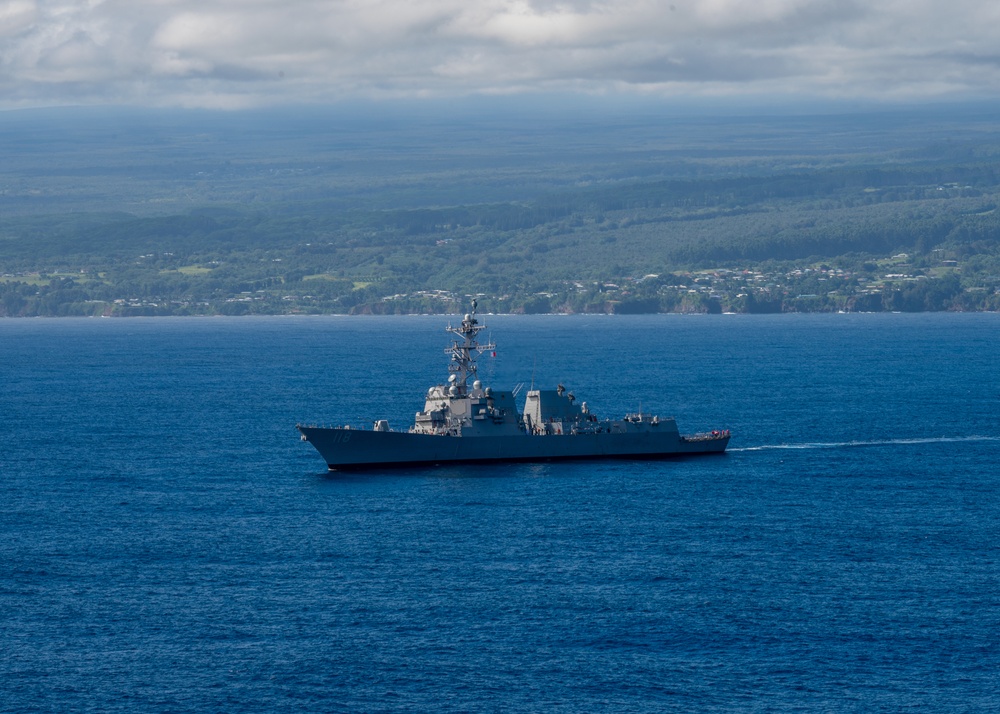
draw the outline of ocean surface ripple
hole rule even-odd
[[[1000,315],[917,315],[485,317],[499,349],[480,363],[483,381],[498,386],[565,383],[601,417],[641,410],[677,418],[681,431],[732,429],[731,451],[723,456],[656,461],[519,464],[332,474],[292,427],[298,422],[367,424],[378,416],[400,429],[412,420],[427,387],[447,377],[442,317],[0,321],[0,426],[3,430],[0,523],[0,711],[527,711],[1000,711],[1000,478],[996,424],[1000,406]]]

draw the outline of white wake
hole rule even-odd
[[[988,442],[1000,441],[1000,436],[969,435],[971,436],[876,440],[864,441],[832,442],[810,442],[794,444],[778,444],[731,448],[726,452],[744,452],[774,450],[837,449],[839,448],[931,444],[939,443]]]

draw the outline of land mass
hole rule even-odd
[[[499,312],[723,312],[997,310],[1000,306],[1000,132],[993,107],[800,116],[705,117],[667,116],[648,107],[625,116],[596,113],[592,116],[463,113],[414,117],[398,108],[375,115],[368,109],[228,114],[94,110],[10,112],[0,116],[0,144],[7,159],[0,171],[0,316],[400,313],[459,312],[470,296],[478,296],[481,309]]]

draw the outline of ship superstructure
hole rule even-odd
[[[523,409],[518,412],[514,392],[484,387],[477,374],[477,357],[496,348],[492,341],[480,343],[477,336],[486,327],[477,320],[475,300],[471,314],[465,314],[459,326],[445,328],[455,337],[445,353],[450,355],[448,382],[429,388],[422,411],[416,413],[414,423],[407,431],[393,431],[385,419],[374,420],[372,429],[296,425],[304,440],[310,442],[325,459],[329,470],[462,462],[520,461],[599,458],[648,458],[725,452],[730,436],[728,429],[681,436],[673,418],[633,413],[619,420],[601,420],[560,384],[555,390],[528,390]]]

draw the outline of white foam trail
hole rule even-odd
[[[727,449],[727,452],[743,452],[773,450],[833,449],[840,448],[904,445],[911,445],[943,443],[984,442],[1000,441],[1000,436],[989,436],[971,435],[973,436],[877,440],[823,443],[819,442],[792,444],[761,445],[757,446]]]

